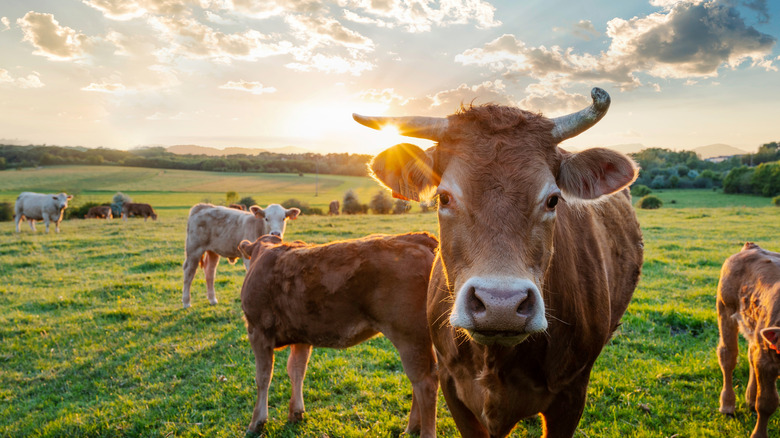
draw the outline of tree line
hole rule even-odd
[[[359,176],[367,176],[367,165],[372,155],[341,153],[319,154],[312,153],[298,154],[283,154],[267,152],[261,152],[255,155],[240,154],[223,156],[193,155],[183,155],[171,153],[160,147],[139,148],[127,151],[104,148],[65,147],[57,146],[29,146],[0,145],[0,169],[13,169],[57,165],[110,165],[153,168],[229,172],[282,173],[314,173]]]

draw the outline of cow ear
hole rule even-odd
[[[297,218],[301,213],[301,210],[297,208],[290,208],[285,211],[285,216],[290,219],[293,220]]]
[[[778,341],[780,341],[780,327],[771,327],[765,328],[760,331],[761,336],[763,337],[765,341],[773,346],[776,351],[778,347]]]
[[[557,183],[564,193],[580,199],[595,199],[601,196],[616,192],[630,185],[638,177],[638,170],[635,162],[625,155],[605,148],[598,148],[588,149],[578,153],[569,153],[559,148],[559,153],[562,157],[561,165]]]
[[[435,147],[431,148],[426,151],[412,144],[402,143],[385,150],[373,158],[370,164],[371,173],[374,178],[392,191],[393,197],[401,199],[419,201],[428,199],[433,193],[440,180],[440,175],[435,173],[433,156],[435,151]]]
[[[242,255],[245,259],[251,259],[252,251],[254,248],[254,244],[248,240],[242,240],[238,246],[238,248]]]
[[[254,214],[256,217],[261,218],[265,217],[264,210],[260,207],[256,205],[254,205],[249,208],[250,212]]]
[[[68,195],[67,198],[67,200],[71,200],[73,197],[73,195]]]

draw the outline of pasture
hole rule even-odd
[[[181,310],[182,261],[188,207],[200,201],[222,202],[230,189],[264,204],[296,198],[327,210],[327,203],[352,187],[365,204],[379,187],[367,178],[319,175],[319,197],[313,197],[315,176],[234,174],[108,167],[65,167],[0,172],[0,202],[12,202],[21,190],[74,193],[73,204],[110,201],[116,190],[153,205],[160,216],[158,221],[69,220],[62,222],[60,234],[31,233],[28,226],[17,235],[10,221],[0,225],[0,436],[26,437],[119,436],[243,436],[255,401],[254,359],[247,341],[239,297],[244,267],[220,262],[216,283],[218,306],[208,306],[202,272],[196,274],[191,309]],[[641,280],[621,327],[596,363],[577,437],[690,437],[749,436],[756,416],[747,411],[743,396],[748,374],[743,342],[735,377],[738,397],[736,419],[717,413],[721,379],[715,350],[718,336],[714,298],[722,261],[749,240],[771,250],[780,251],[780,210],[766,198],[730,195],[709,191],[666,191],[660,194],[665,204],[661,210],[637,211],[645,240],[645,260]],[[348,350],[314,349],[304,387],[307,416],[301,424],[286,424],[290,386],[285,369],[287,350],[279,351],[269,396],[268,437],[388,437],[402,434],[411,402],[411,389],[392,344],[380,337]],[[303,216],[288,224],[286,239],[320,243],[379,232],[436,231],[436,214],[421,214],[416,206],[409,215]],[[443,399],[440,395],[437,430],[441,437],[459,436]],[[512,437],[540,436],[540,420],[532,419],[519,424]],[[770,421],[770,433],[780,433],[780,413]]]

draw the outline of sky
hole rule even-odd
[[[426,147],[425,142],[362,127],[352,120],[351,114],[447,116],[462,105],[492,103],[515,106],[555,117],[589,106],[591,87],[600,87],[609,92],[613,102],[606,117],[592,129],[560,145],[570,149],[628,144],[683,150],[720,142],[752,152],[762,144],[780,139],[780,1],[770,0],[73,0],[0,0],[0,144],[38,144],[126,149],[187,144],[215,147],[279,148],[291,145],[314,152],[376,153],[404,140]]]

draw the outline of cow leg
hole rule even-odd
[[[404,370],[412,385],[412,404],[406,433],[419,433],[422,438],[432,438],[436,436],[436,405],[438,394],[438,382],[436,374],[436,361],[432,347],[423,340],[419,339],[404,339],[404,342],[397,342],[392,338],[393,334],[384,334],[393,342],[399,352]],[[422,344],[425,348],[419,348]]]
[[[19,233],[20,231],[20,223],[22,219],[21,215],[17,212],[14,217],[15,225],[16,232]]]
[[[777,375],[772,366],[765,366],[766,364],[762,364],[758,356],[753,356],[754,368],[754,372],[757,376],[758,394],[756,400],[757,422],[750,438],[768,438],[767,428],[769,420],[772,415],[777,409],[780,402],[776,386]],[[756,353],[759,354],[761,350],[757,349]]]
[[[268,418],[268,392],[272,376],[274,364],[274,352],[273,347],[269,341],[263,336],[262,331],[247,323],[249,341],[255,355],[256,371],[257,400],[253,410],[252,418],[248,428],[250,432],[257,433],[261,432]]]
[[[756,405],[758,389],[757,380],[756,365],[755,361],[759,352],[760,348],[754,345],[748,345],[748,355],[749,377],[748,384],[746,388],[745,397],[748,408],[752,411],[756,411]]]
[[[47,235],[49,232],[49,228],[50,222],[48,218],[45,214],[43,220],[44,222]]]
[[[487,431],[478,419],[458,397],[454,378],[445,371],[443,367],[439,367],[439,380],[446,403],[456,424],[457,429],[463,437],[476,438],[490,438]],[[439,361],[441,364],[441,359],[439,356]]]
[[[720,405],[719,412],[733,416],[735,412],[735,402],[736,398],[733,389],[732,375],[737,363],[738,353],[738,329],[737,324],[730,316],[726,310],[725,305],[719,301],[717,306],[720,337],[718,347],[718,357],[723,377],[723,385],[720,397]]]
[[[312,345],[308,344],[292,344],[290,347],[290,353],[287,363],[287,370],[291,383],[291,397],[288,410],[288,422],[294,423],[303,420],[305,410],[302,390],[308,363],[312,350]]]
[[[579,378],[573,381],[567,390],[561,391],[553,400],[546,410],[542,412],[543,426],[543,438],[572,437],[576,430],[583,413],[586,399],[587,389],[592,363],[582,373]]]
[[[190,293],[191,285],[198,268],[203,253],[187,253],[183,268],[183,291],[182,298],[183,308],[188,308],[191,304],[191,297]]]
[[[212,251],[205,251],[204,270],[207,288],[207,297],[211,305],[216,305],[218,302],[216,296],[214,284],[217,266],[219,262],[220,256]]]
[[[29,221],[30,227],[33,232],[35,232],[37,231],[35,225],[35,220],[33,219],[29,219]]]
[[[56,233],[59,233],[60,231],[59,227],[60,221],[56,221],[55,224],[55,229]]]

